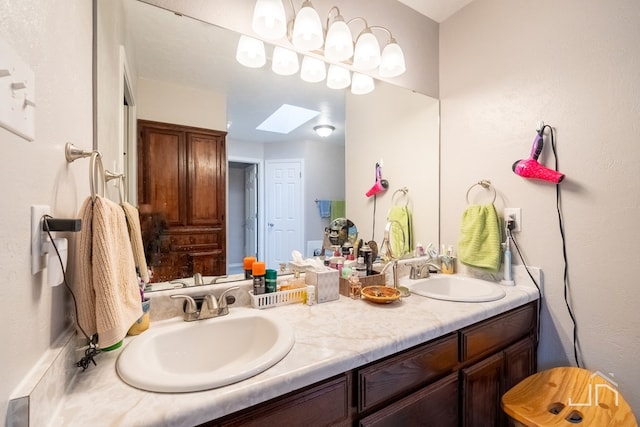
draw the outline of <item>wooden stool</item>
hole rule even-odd
[[[502,407],[505,412],[517,426],[596,426],[600,427],[613,426],[638,426],[637,422],[630,407],[616,388],[616,384],[601,373],[573,367],[561,367],[540,372],[524,379],[502,396]]]

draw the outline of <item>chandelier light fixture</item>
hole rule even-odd
[[[318,82],[326,80],[327,87],[334,89],[344,89],[350,86],[353,94],[363,94],[371,92],[375,86],[374,80],[369,74],[377,72],[380,77],[387,78],[397,77],[406,71],[404,54],[391,32],[385,27],[375,25],[370,26],[364,18],[356,17],[346,21],[337,6],[333,6],[327,14],[324,28],[321,19],[310,0],[303,0],[299,9],[296,13],[293,0],[289,0],[293,16],[288,20],[282,0],[256,0],[252,22],[252,30],[264,40],[275,41],[286,37],[294,49],[304,55],[300,66],[297,52],[277,45],[273,51],[272,70],[279,75],[292,75],[300,71],[301,78],[308,82]],[[238,44],[237,59],[241,64],[250,67],[262,67],[266,62],[265,44],[260,40],[242,35]],[[355,21],[361,21],[365,26],[354,40],[350,27]],[[379,40],[374,31],[385,32],[385,43],[381,51]]]

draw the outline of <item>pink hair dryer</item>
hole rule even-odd
[[[529,159],[517,160],[512,167],[514,173],[522,177],[527,178],[537,179],[550,182],[557,184],[563,180],[565,175],[557,171],[548,168],[538,162],[538,158],[543,148],[543,128],[537,134],[534,140]]]
[[[381,178],[381,166],[376,162],[376,181],[372,187],[366,192],[366,197],[370,197],[378,194],[378,193],[388,190],[389,184],[387,180]]]

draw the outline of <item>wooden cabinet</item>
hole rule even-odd
[[[161,281],[190,276],[197,272],[207,275],[225,275],[226,229],[225,223],[226,201],[226,169],[225,132],[142,120],[138,120],[138,200],[141,212],[141,221],[146,252],[154,269],[154,281]]]
[[[501,410],[500,398],[509,388],[535,372],[535,346],[537,318],[537,302],[533,302],[447,335],[398,353],[335,377],[203,425],[212,426],[225,425],[279,425],[308,427],[334,425],[371,427],[452,426],[506,426],[507,419]]]

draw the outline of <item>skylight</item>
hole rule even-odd
[[[275,111],[275,112],[259,125],[256,129],[259,130],[283,134],[287,134],[313,118],[320,114],[321,112],[287,104],[284,104]]]

